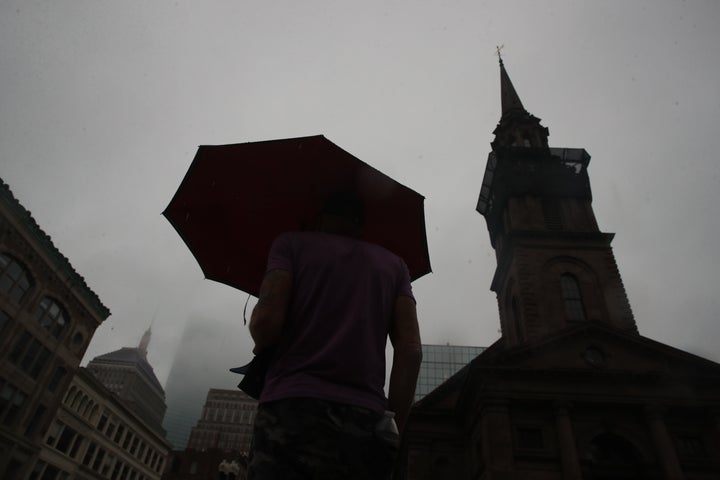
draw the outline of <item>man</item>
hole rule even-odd
[[[272,247],[258,302],[252,314],[250,328],[256,355],[272,347],[275,351],[260,399],[249,463],[248,479],[374,479],[391,478],[400,436],[388,427],[386,410],[394,412],[398,430],[402,433],[412,402],[422,353],[416,310],[407,267],[401,259],[384,248],[359,239],[363,220],[363,206],[351,197],[339,195],[328,200],[318,220],[316,231],[288,233],[278,236]],[[385,348],[388,335],[395,349],[388,398],[384,395],[385,369]]]

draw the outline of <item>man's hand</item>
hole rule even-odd
[[[390,339],[393,346],[394,354],[390,380],[388,400],[389,408],[395,412],[398,429],[402,433],[413,402],[417,378],[422,358],[422,349],[415,302],[411,297],[401,296],[396,300],[393,321],[390,331]]]
[[[289,272],[281,270],[274,270],[266,273],[261,285],[258,303],[253,310],[249,326],[250,333],[255,343],[254,353],[257,354],[269,347],[274,346],[280,339],[286,322],[287,310],[291,298],[292,288],[292,277]]]

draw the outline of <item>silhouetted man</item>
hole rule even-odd
[[[394,412],[399,432],[403,430],[412,402],[422,353],[416,310],[407,267],[402,259],[382,247],[359,239],[363,221],[363,205],[348,196],[338,195],[328,201],[319,217],[316,231],[287,233],[278,237],[272,247],[258,302],[252,314],[250,331],[255,343],[255,354],[274,347],[275,352],[260,399],[249,463],[249,479],[378,479],[391,477],[400,438],[386,411]],[[385,381],[385,348],[388,334],[395,349],[387,399],[383,389]]]

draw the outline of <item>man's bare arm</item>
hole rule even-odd
[[[281,336],[286,322],[287,310],[291,298],[292,288],[292,277],[289,272],[281,270],[274,270],[266,273],[261,285],[258,303],[253,310],[249,326],[250,333],[255,343],[254,353],[258,354],[265,349],[274,345],[278,342]]]
[[[393,362],[390,379],[388,400],[390,409],[395,412],[398,428],[402,434],[413,402],[418,374],[422,357],[422,349],[415,303],[411,297],[401,296],[396,299],[393,323],[390,332],[390,338],[394,351]]]

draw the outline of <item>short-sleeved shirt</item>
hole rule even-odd
[[[290,232],[277,237],[271,249],[267,270],[285,270],[292,274],[293,292],[287,315],[287,323],[273,363],[268,371],[264,388],[260,399],[261,403],[288,398],[315,398],[368,408],[377,411],[385,410],[388,403],[383,390],[385,379],[385,348],[396,299],[400,296],[412,296],[408,268],[402,259],[381,246],[348,237],[318,232]]]

